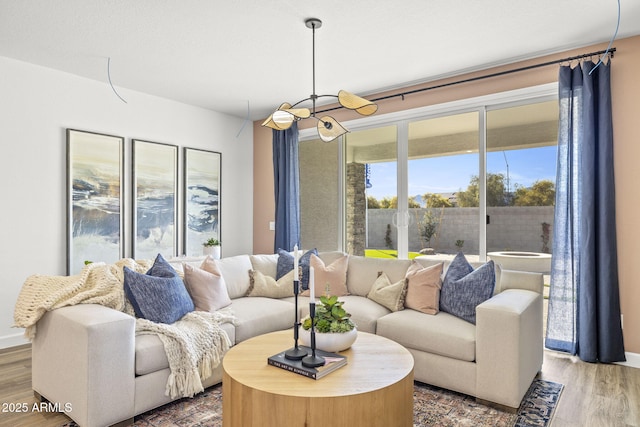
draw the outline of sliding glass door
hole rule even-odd
[[[407,258],[423,255],[447,258],[462,250],[469,258],[485,262],[489,252],[504,251],[527,252],[550,252],[552,246],[557,128],[557,86],[531,88],[531,97],[524,93],[496,94],[495,99],[483,98],[384,117],[359,120],[349,133],[329,144],[301,135],[300,160],[302,223],[302,243],[304,247],[344,251],[354,255]]]
[[[478,184],[479,170],[479,113],[475,111],[411,122],[409,126],[408,139],[408,186],[411,205],[407,208],[413,223],[409,233],[409,254],[419,253],[428,255],[445,254],[452,254],[459,250],[475,255],[479,255],[479,188]]]
[[[487,111],[487,213],[489,220],[487,227],[487,251],[490,257],[492,252],[509,252],[524,257],[543,259],[538,254],[550,254],[554,213],[556,164],[558,125],[558,105],[556,100],[495,109]],[[548,263],[550,267],[550,260],[547,256]]]
[[[345,135],[345,210],[346,252],[356,255],[365,255],[377,257],[396,257],[398,248],[398,211],[400,203],[398,203],[397,134],[397,127],[393,125],[353,132]]]

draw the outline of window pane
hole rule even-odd
[[[397,134],[396,125],[388,126],[350,133],[345,136],[346,146],[346,251],[353,255],[363,255],[377,257],[397,257],[397,230],[395,226],[397,209]]]
[[[409,213],[411,218],[409,233],[409,251],[430,254],[453,254],[460,250],[469,255],[479,255],[479,213],[477,193],[479,130],[478,125],[479,117],[477,112],[465,113],[413,122],[409,124],[409,141],[408,184],[410,199]]]
[[[502,263],[504,268],[546,272],[550,265],[550,257],[534,254],[550,254],[554,213],[558,108],[556,100],[490,111],[487,114],[487,213],[491,219],[487,229],[487,250],[489,258]],[[511,268],[511,263],[518,259],[496,258],[505,256],[494,252],[512,252],[512,257],[529,258],[524,260],[526,266]],[[548,262],[534,262],[544,260]]]

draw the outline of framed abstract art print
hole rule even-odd
[[[124,141],[122,137],[82,131],[67,128],[67,274],[78,274],[87,262],[101,262],[112,263],[123,257],[124,249],[122,238],[123,222],[123,151]]]
[[[137,259],[155,259],[158,253],[162,254],[167,259],[177,255],[177,204],[178,150],[178,146],[133,139],[132,144],[132,163],[133,219],[132,223],[133,229],[132,256]]]
[[[203,243],[211,238],[220,240],[220,188],[221,166],[221,153],[198,149],[184,148],[184,223],[185,227],[184,236],[184,252],[186,256],[199,256],[203,254]]]

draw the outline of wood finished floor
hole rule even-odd
[[[617,365],[588,364],[580,361],[576,358],[545,351],[543,368],[540,378],[561,383],[565,386],[551,426],[556,427],[576,426],[585,427],[640,427],[640,369]],[[31,387],[31,350],[29,345],[0,350],[0,426],[15,427],[28,427],[32,426],[57,427],[71,420],[64,415],[56,413],[36,412],[31,411],[36,402]],[[9,412],[17,406],[29,408],[27,413]]]

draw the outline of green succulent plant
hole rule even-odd
[[[316,328],[316,332],[321,333],[341,333],[351,331],[356,326],[350,318],[352,316],[343,307],[344,301],[338,301],[338,296],[320,296],[321,305],[316,306],[314,322]],[[303,328],[308,331],[311,327],[311,318],[307,316],[302,323]]]
[[[214,238],[209,238],[205,243],[204,241],[203,246],[211,247],[212,246],[220,246],[220,244],[221,244],[219,240]]]

